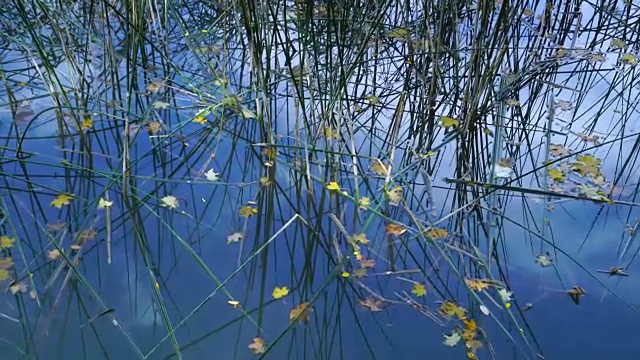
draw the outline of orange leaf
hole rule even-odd
[[[402,234],[407,230],[402,227],[402,226],[392,223],[386,225],[386,234],[389,235],[394,235],[398,236]]]
[[[475,291],[483,291],[483,290],[488,288],[490,284],[485,281],[476,279],[472,279],[466,278],[465,281],[468,287]]]
[[[306,302],[303,302],[291,310],[289,317],[291,321],[295,321],[297,320],[301,322],[305,322],[309,320],[309,313],[314,310],[308,306],[310,305]]]
[[[252,343],[247,347],[252,350],[254,354],[259,355],[264,353],[265,351],[265,341],[258,337],[257,337],[255,338],[254,338]]]

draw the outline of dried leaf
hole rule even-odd
[[[377,159],[373,159],[369,165],[369,169],[374,173],[377,175],[382,176],[386,176],[389,172],[389,166],[384,164],[380,160],[376,158]]]
[[[57,260],[61,254],[59,250],[58,249],[54,249],[47,252],[47,257],[48,259],[54,261],[52,260]]]
[[[556,157],[560,157],[567,156],[570,154],[569,150],[562,145],[558,144],[550,144],[549,147],[549,152],[551,156]]]
[[[455,331],[450,335],[448,335],[444,334],[444,339],[443,343],[444,345],[452,347],[457,345],[460,341],[461,340],[461,336],[459,332]]]
[[[400,225],[392,223],[390,223],[386,225],[386,234],[389,235],[394,235],[399,236],[406,232],[406,229]]]
[[[475,279],[465,278],[465,282],[469,288],[475,291],[482,291],[488,288],[489,287],[489,283],[483,280],[477,279]]]
[[[384,306],[383,307],[384,303],[382,300],[370,296],[365,299],[364,300],[360,299],[358,301],[363,307],[373,312],[378,312],[382,311]]]
[[[9,287],[9,289],[12,295],[14,295],[18,293],[25,293],[27,290],[27,286],[25,283],[21,282],[13,282]]]
[[[438,311],[441,316],[456,317],[460,320],[466,319],[466,309],[457,305],[450,301],[444,301],[441,305]]]
[[[227,236],[227,244],[231,244],[232,243],[237,242],[243,239],[243,233],[241,232],[236,232]]]
[[[314,310],[309,306],[308,302],[303,302],[291,310],[289,317],[290,321],[296,321],[304,322],[308,321],[310,316],[310,312]]]
[[[254,354],[259,355],[264,353],[265,351],[265,341],[258,337],[257,337],[255,338],[254,338],[252,343],[247,347],[252,350]]]
[[[50,205],[60,209],[64,206],[70,204],[70,201],[74,198],[70,195],[66,194],[59,194],[59,195],[55,197],[53,201],[51,201]]]
[[[176,209],[179,207],[179,203],[177,198],[173,195],[169,195],[162,198],[161,197],[162,205],[163,207],[167,207],[171,209]]]
[[[389,205],[394,206],[398,206],[402,200],[403,195],[403,191],[402,187],[394,187],[394,188],[388,191],[387,194],[389,201]]]
[[[258,213],[258,211],[257,209],[247,205],[241,208],[239,212],[240,216],[248,218]]]
[[[448,236],[448,233],[446,229],[440,228],[435,228],[431,227],[427,230],[426,234],[428,237],[435,240],[442,239]]]
[[[0,269],[10,269],[14,265],[13,261],[11,257],[6,257],[1,259],[0,260]]]
[[[98,209],[104,209],[112,206],[113,205],[113,201],[109,201],[103,198],[100,198],[98,202]]]
[[[553,262],[548,253],[547,254],[543,254],[536,256],[536,263],[537,263],[543,267],[546,267],[551,266]]]
[[[166,109],[168,108],[170,104],[166,102],[158,101],[154,101],[152,105],[153,105],[154,109]]]

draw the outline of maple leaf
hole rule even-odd
[[[339,131],[331,127],[326,126],[324,130],[324,134],[325,138],[330,139],[338,139],[340,135]]]
[[[542,267],[546,267],[551,266],[553,261],[552,260],[549,256],[548,252],[547,254],[541,254],[536,256],[536,263],[540,264]]]
[[[444,128],[448,128],[455,127],[459,126],[459,120],[457,120],[457,119],[445,116],[441,116],[440,119],[440,127]]]
[[[509,106],[514,107],[518,107],[520,106],[520,102],[518,100],[514,99],[508,99],[504,102]]]
[[[362,268],[366,268],[364,269],[376,267],[375,266],[376,263],[375,260],[369,259],[360,259],[359,261],[361,269]]]
[[[570,154],[569,150],[562,145],[558,144],[550,144],[549,147],[549,152],[551,156],[558,157],[566,156]]]
[[[380,159],[374,158],[369,165],[369,169],[374,173],[381,176],[385,176],[389,174],[389,166],[382,163]]]
[[[8,279],[10,274],[6,269],[2,268],[0,268],[0,281],[4,281]]]
[[[93,121],[91,117],[85,117],[81,123],[80,125],[80,129],[83,131],[91,129],[93,125]]]
[[[430,227],[427,231],[426,234],[428,237],[435,240],[444,238],[448,236],[448,234],[447,229]]]
[[[242,207],[241,208],[239,212],[240,216],[248,218],[258,213],[258,211],[257,209],[247,205]]]
[[[609,46],[609,49],[615,50],[616,49],[623,49],[626,45],[624,40],[618,38],[614,38]]]
[[[243,233],[241,232],[236,232],[227,236],[227,244],[231,244],[232,243],[237,242],[243,239]]]
[[[398,206],[402,200],[403,192],[403,191],[402,187],[394,187],[394,188],[390,190],[387,192],[387,196],[389,200],[389,205],[394,206]]]
[[[584,184],[581,184],[578,186],[580,195],[591,199],[601,200],[603,197],[599,192],[599,188]]]
[[[53,201],[51,201],[50,205],[55,207],[59,209],[66,205],[69,205],[71,200],[73,199],[73,195],[63,194],[59,194],[59,195],[55,197]]]
[[[331,191],[340,191],[340,187],[337,182],[331,182],[326,185],[326,188]]]
[[[197,115],[197,116],[193,118],[192,122],[193,122],[204,125],[205,124],[207,123],[207,119],[202,115]]]
[[[13,282],[9,287],[9,289],[12,295],[14,295],[18,293],[23,293],[27,291],[27,285],[22,282]]]
[[[15,241],[15,239],[5,235],[4,235],[0,237],[0,248],[7,249],[12,248]]]
[[[366,210],[370,204],[370,198],[366,197],[362,197],[358,202],[358,206],[359,210]]]
[[[461,340],[461,336],[459,332],[455,331],[450,335],[448,335],[444,334],[444,339],[443,343],[444,345],[452,347],[457,345],[460,341]]]
[[[152,105],[153,105],[154,109],[166,109],[168,108],[170,104],[166,102],[158,101],[154,101]]]
[[[367,238],[365,233],[360,233],[362,234],[355,234],[349,237],[348,241],[353,244],[363,244],[365,245],[369,243],[369,241]]]
[[[473,339],[471,340],[465,341],[465,343],[466,347],[472,351],[476,351],[482,347],[483,346],[481,342],[478,340]]]
[[[589,175],[587,174],[598,175],[600,172],[601,160],[597,158],[592,155],[581,155],[576,157],[576,162],[572,164],[572,170],[578,173],[582,176]]]
[[[151,92],[157,92],[164,86],[164,82],[159,81],[157,82],[153,82],[146,85],[146,89]]]
[[[565,179],[565,174],[560,170],[556,168],[550,168],[548,171],[548,176],[554,181],[559,182],[563,182],[566,178]]]
[[[450,301],[444,301],[441,305],[438,311],[441,316],[457,317],[460,321],[466,318],[466,309],[457,305]]]
[[[112,206],[113,204],[113,202],[105,199],[104,198],[100,198],[98,202],[98,204],[97,208],[100,209],[104,209]]]
[[[176,209],[180,206],[178,200],[175,196],[171,195],[168,195],[161,198],[162,204],[163,207],[167,207],[171,209]]]
[[[476,279],[465,278],[465,282],[469,288],[475,291],[482,291],[488,288],[490,283],[486,283],[488,282],[482,280]]]
[[[575,304],[579,305],[580,300],[581,296],[585,295],[586,291],[582,287],[578,286],[573,286],[572,288],[566,291],[566,292],[570,297]]]
[[[415,283],[412,288],[411,292],[418,297],[421,297],[426,295],[426,288],[424,284],[419,283]]]
[[[390,223],[386,225],[386,234],[389,235],[394,235],[399,236],[406,232],[406,229],[399,225],[392,223]]]
[[[588,143],[592,142],[590,143],[598,144],[599,138],[599,136],[597,135],[592,135],[590,136],[584,133],[579,133],[578,136],[584,141]]]
[[[254,338],[253,337],[253,342],[247,347],[252,350],[254,354],[259,355],[264,353],[266,349],[265,348],[265,344],[264,340],[258,337]]]
[[[574,106],[570,101],[562,100],[556,100],[554,106],[555,108],[559,108],[564,111],[569,111],[573,109],[575,107]]]
[[[504,303],[508,302],[512,300],[512,292],[506,290],[506,289],[503,288],[498,290],[498,294]]]
[[[55,249],[47,252],[47,258],[50,260],[54,260],[58,259],[61,254],[59,250]]]
[[[289,318],[292,322],[297,320],[301,322],[305,322],[309,320],[310,315],[309,313],[314,310],[309,306],[308,302],[303,302],[291,310],[290,315],[289,313]]]
[[[289,289],[285,286],[281,286],[283,287],[275,287],[273,290],[272,295],[274,299],[279,299],[289,294]]]
[[[360,305],[369,310],[373,312],[379,312],[383,310],[383,308],[384,302],[381,300],[370,296],[363,300],[358,298],[358,303],[359,301]]]
[[[359,269],[355,269],[350,275],[356,278],[362,278],[366,276],[367,272],[366,268],[357,268]]]
[[[214,170],[213,169],[209,169],[206,173],[205,171],[205,176],[208,181],[218,181],[219,179],[219,173],[214,172]]]
[[[631,53],[626,53],[621,56],[620,61],[624,64],[634,66],[636,65],[638,60],[637,56]]]
[[[12,258],[10,257],[7,257],[0,259],[0,269],[7,269],[11,268],[14,264]]]
[[[152,134],[154,134],[159,133],[162,129],[162,123],[157,121],[152,121],[148,123],[147,122],[146,127],[148,132]]]

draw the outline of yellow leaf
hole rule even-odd
[[[374,173],[381,176],[386,176],[389,172],[389,166],[382,163],[380,159],[374,158],[369,165],[369,169]]]
[[[338,139],[340,135],[339,131],[330,127],[325,127],[324,132],[325,138],[330,139]]]
[[[81,125],[81,130],[87,130],[91,129],[93,125],[93,121],[91,117],[85,117],[82,122]]]
[[[518,100],[514,99],[507,99],[506,102],[506,104],[512,107],[518,107],[520,106],[520,102]]]
[[[389,235],[394,235],[399,236],[406,232],[406,229],[399,225],[392,223],[390,223],[386,225],[386,234]]]
[[[552,168],[548,170],[548,175],[553,181],[562,182],[565,180],[565,176],[563,172],[560,170],[556,168]]]
[[[196,123],[203,124],[203,125],[207,123],[207,122],[206,118],[202,115],[197,115],[192,121]]]
[[[257,214],[258,212],[258,210],[257,209],[247,205],[242,207],[239,212],[240,216],[248,218],[253,215]]]
[[[626,53],[621,56],[620,61],[624,63],[625,64],[633,66],[637,64],[638,58],[633,54],[629,53]]]
[[[621,39],[617,38],[614,38],[610,45],[610,49],[623,49],[625,46],[625,41]]]
[[[426,286],[420,283],[415,283],[413,286],[412,290],[411,292],[418,297],[421,297],[426,295]]]
[[[289,289],[285,286],[282,287],[275,287],[273,290],[272,295],[274,299],[279,299],[289,294]]]
[[[459,120],[457,120],[457,119],[445,116],[441,116],[440,119],[441,122],[440,125],[443,128],[457,127],[459,124]]]
[[[354,243],[365,244],[365,245],[369,243],[369,241],[364,233],[360,233],[362,234],[355,234],[350,237],[349,240],[350,243]]]
[[[389,201],[389,205],[394,206],[398,206],[402,200],[403,192],[403,191],[402,187],[396,187],[387,192],[387,194]]]
[[[441,316],[445,316],[456,317],[460,320],[466,319],[466,309],[463,308],[450,301],[446,301],[439,307],[439,312]]]
[[[399,28],[398,28],[387,33],[387,35],[391,37],[400,39],[405,38],[408,34],[408,30],[405,28],[401,28],[403,27]]]
[[[239,308],[240,306],[240,302],[236,300],[231,300],[227,301],[227,303],[235,308]]]
[[[303,302],[291,310],[289,317],[291,321],[295,321],[297,320],[301,322],[310,320],[309,319],[309,313],[314,310],[308,306],[310,305],[306,302]]]
[[[366,210],[370,204],[370,199],[367,197],[363,197],[359,199],[358,206],[359,210]]]
[[[347,271],[343,271],[341,274],[342,277],[344,278],[348,278],[350,275]]]
[[[59,195],[55,197],[53,201],[49,204],[59,209],[60,209],[64,206],[70,204],[70,201],[74,198],[70,195],[66,194],[59,194]]]
[[[255,338],[254,338],[252,343],[247,347],[252,350],[254,354],[259,355],[264,353],[265,351],[265,341],[258,337],[257,337]]]
[[[326,185],[326,187],[327,189],[333,191],[339,191],[340,189],[340,187],[337,182],[331,182]]]
[[[3,281],[8,279],[9,277],[9,272],[5,269],[0,268],[0,281]]]
[[[361,278],[366,276],[367,275],[367,271],[366,268],[358,268],[353,271],[351,275],[352,276],[356,278]]]
[[[8,249],[13,247],[13,243],[15,242],[15,239],[7,236],[6,235],[2,235],[4,236],[0,237],[0,248]]]

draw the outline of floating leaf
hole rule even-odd
[[[168,195],[161,198],[162,205],[163,207],[167,207],[171,209],[176,209],[179,207],[179,203],[177,198],[176,197],[172,195]]]
[[[6,257],[1,259],[0,260],[0,269],[9,269],[14,265],[13,261],[11,257]]]
[[[257,115],[249,109],[243,105],[241,105],[239,109],[240,114],[246,119],[253,119],[257,118]]]
[[[420,283],[415,283],[413,286],[412,290],[411,292],[418,297],[421,297],[426,295],[426,286]]]
[[[435,240],[442,239],[448,236],[448,234],[447,229],[430,227],[427,231],[426,234],[428,237]]]
[[[362,197],[358,202],[358,206],[359,210],[367,210],[367,209],[370,204],[370,198],[366,197]]]
[[[166,109],[168,108],[170,104],[166,102],[158,101],[154,101],[152,105],[153,105],[154,109]]]
[[[227,244],[231,244],[232,243],[237,242],[243,239],[243,233],[241,232],[236,232],[227,236]]]
[[[283,287],[275,287],[273,290],[272,295],[274,299],[279,299],[289,294],[289,289],[285,286],[281,286]]]
[[[394,235],[399,236],[406,232],[406,229],[400,225],[392,223],[390,223],[386,225],[386,234],[389,235]]]
[[[156,82],[153,82],[146,85],[146,89],[151,92],[158,92],[164,85],[164,83],[160,81]]]
[[[380,99],[374,95],[369,95],[371,96],[366,97],[366,100],[372,105],[378,105],[380,103]]]
[[[366,276],[367,274],[367,269],[365,268],[357,268],[359,269],[355,269],[350,275],[356,278],[361,278]]]
[[[441,116],[440,119],[440,127],[444,128],[457,127],[459,124],[459,120],[457,120],[457,119],[445,116]]]
[[[488,288],[489,287],[489,283],[483,280],[475,279],[465,278],[465,282],[469,288],[475,291],[482,291]]]
[[[368,268],[374,268],[376,263],[375,260],[369,259],[365,259],[363,258],[359,260],[359,261],[361,268],[367,269]]]
[[[486,306],[482,305],[479,305],[479,308],[482,313],[486,316],[489,316],[490,315],[490,311],[489,310]]]
[[[331,182],[326,185],[326,188],[331,191],[340,191],[340,187],[337,182]]]
[[[537,263],[543,267],[546,267],[551,266],[553,261],[552,260],[549,256],[548,252],[547,254],[543,254],[536,256],[536,263]]]
[[[264,353],[266,349],[265,348],[265,341],[258,337],[254,338],[252,343],[247,347],[252,350],[254,354],[259,355]]]
[[[2,268],[0,268],[0,281],[4,281],[8,279],[10,274],[9,273],[6,269]]]
[[[218,181],[219,179],[219,173],[214,172],[214,170],[213,169],[209,169],[206,173],[205,171],[205,176],[208,181]]]
[[[580,299],[586,292],[583,287],[577,286],[573,286],[572,288],[566,291],[572,300],[576,305],[579,305]]]
[[[12,295],[14,295],[18,293],[25,293],[27,290],[27,286],[25,283],[21,282],[13,282],[9,287],[9,289]]]
[[[565,179],[565,174],[560,170],[556,168],[552,168],[548,170],[548,176],[554,181],[559,182],[563,182]]]
[[[227,301],[227,303],[237,309],[238,308],[240,307],[240,302],[236,300],[231,300]]]
[[[438,311],[441,316],[457,317],[460,321],[466,318],[466,309],[457,305],[450,301],[444,301],[441,305]]]
[[[15,239],[5,235],[4,235],[0,237],[0,248],[7,249],[12,248],[15,241]]]
[[[109,201],[103,198],[100,198],[98,202],[98,209],[104,209],[112,206],[113,205],[113,201]]]
[[[383,306],[384,302],[381,300],[370,296],[365,299],[364,300],[360,299],[357,301],[361,304],[360,305],[369,310],[373,312],[379,312],[383,310]]]
[[[83,131],[85,131],[91,129],[93,126],[93,121],[91,117],[85,117],[82,121],[80,125],[80,129]]]
[[[571,101],[561,100],[556,100],[554,106],[556,108],[558,108],[564,111],[569,111],[573,109],[574,107],[573,103],[569,102]]]
[[[331,127],[325,127],[324,132],[324,134],[325,138],[330,139],[337,139],[341,136],[340,135],[339,131]]]
[[[461,340],[461,336],[459,332],[455,331],[450,335],[448,335],[444,334],[444,339],[443,343],[444,345],[452,347],[457,345],[460,341]]]
[[[549,147],[549,152],[551,156],[558,157],[568,156],[570,154],[569,150],[562,145],[558,144],[550,144]]]
[[[506,290],[506,289],[503,288],[498,290],[498,294],[504,303],[511,301],[512,299],[512,292]]]
[[[70,201],[74,198],[70,195],[66,194],[59,194],[59,195],[55,197],[53,201],[51,201],[50,205],[55,207],[59,209],[63,208],[62,207],[70,204]]]
[[[624,40],[618,38],[614,38],[611,43],[609,47],[609,48],[613,50],[618,49],[623,49],[625,46],[626,45]]]
[[[627,65],[635,66],[637,64],[638,58],[634,54],[628,53],[626,53],[622,55],[620,59],[621,62]]]
[[[387,194],[389,201],[389,205],[394,206],[398,206],[402,200],[403,192],[403,191],[402,187],[394,187],[394,188],[388,191]]]
[[[401,27],[387,33],[387,35],[394,38],[401,39],[405,38],[408,34],[408,29]]]
[[[504,102],[506,102],[506,104],[512,107],[518,107],[520,106],[520,102],[518,100],[514,99],[508,99]]]
[[[258,213],[258,211],[257,209],[247,205],[242,207],[241,208],[239,212],[240,216],[248,218]]]
[[[193,118],[192,122],[198,123],[203,125],[207,123],[207,119],[202,115],[197,115],[197,116]]]
[[[579,133],[578,136],[584,141],[588,143],[598,144],[599,142],[599,136],[597,135],[591,135],[591,136],[584,133]]]
[[[57,260],[61,254],[59,250],[55,249],[54,249],[47,252],[47,257],[48,259],[54,261],[52,260]]]
[[[583,176],[591,174],[594,175],[598,175],[600,172],[600,168],[601,160],[597,158],[592,155],[580,155],[576,157],[576,162],[572,164],[572,170]]]
[[[154,134],[159,133],[162,129],[162,123],[157,121],[152,121],[148,123],[147,122],[146,127],[148,132],[152,134]]]
[[[292,309],[289,315],[289,319],[292,321],[296,321],[297,320],[301,322],[305,322],[309,320],[310,314],[310,312],[314,310],[311,308],[307,302],[304,302]]]
[[[381,176],[385,176],[389,174],[389,166],[382,163],[380,159],[374,158],[369,165],[369,169],[374,173]]]

